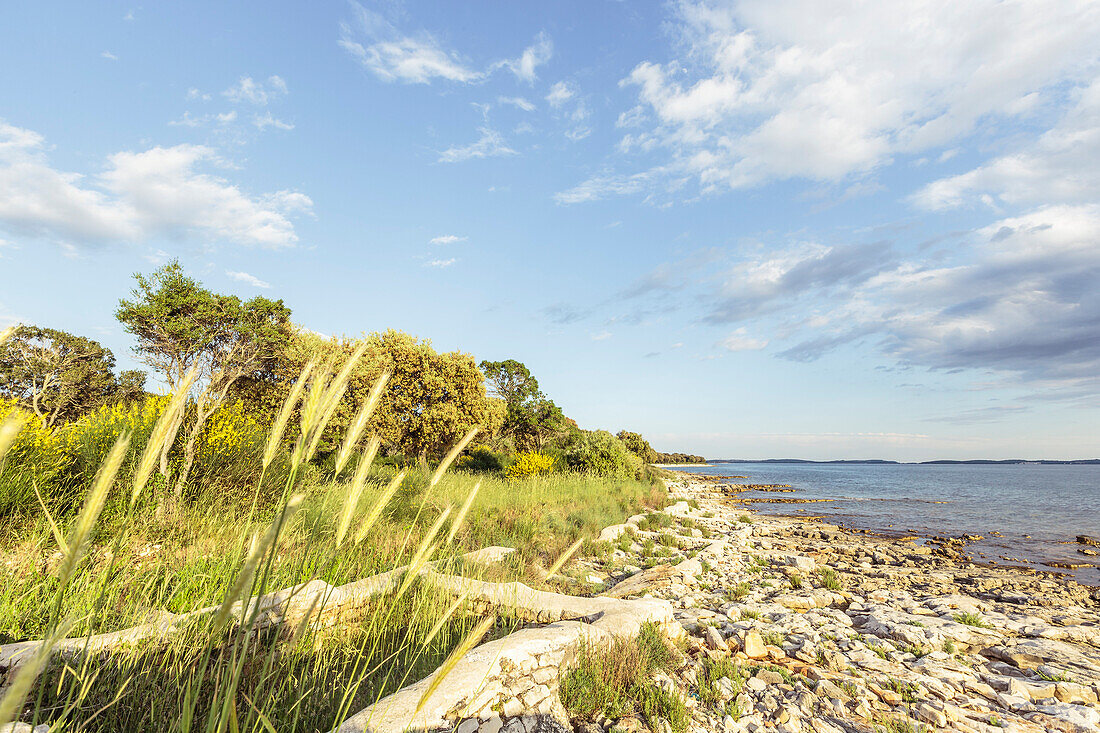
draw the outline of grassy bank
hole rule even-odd
[[[383,597],[364,610],[360,621],[337,628],[264,631],[216,628],[202,622],[169,645],[144,644],[108,655],[52,663],[33,690],[20,718],[29,722],[60,723],[59,730],[283,730],[326,731],[347,715],[433,670],[480,619],[431,589],[414,583],[401,598]],[[448,474],[432,488],[427,472],[412,471],[401,481],[360,543],[354,534],[394,478],[395,468],[374,468],[357,502],[348,511],[349,483],[314,481],[295,487],[303,498],[266,556],[263,581],[250,584],[253,592],[271,591],[316,579],[339,585],[408,564],[421,549],[450,530],[436,520],[473,499],[452,540],[423,558],[448,563],[460,553],[492,545],[514,546],[519,551],[503,566],[491,571],[493,578],[547,585],[542,571],[578,539],[595,537],[602,527],[664,502],[664,489],[640,481],[563,473],[514,480],[462,472]],[[164,513],[152,507],[108,517],[96,528],[79,565],[61,588],[60,574],[67,557],[45,515],[7,524],[0,548],[0,637],[4,642],[45,637],[65,618],[69,637],[122,629],[157,618],[164,612],[182,613],[220,604],[247,570],[250,547],[281,516],[279,504],[256,512],[233,492],[212,492]],[[490,634],[505,634],[515,624],[498,618]],[[59,616],[50,612],[62,592]],[[486,572],[465,564],[463,574]],[[339,542],[341,523],[351,528]]]

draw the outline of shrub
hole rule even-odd
[[[31,413],[21,409],[12,401],[0,399],[0,424],[13,414],[22,417],[24,423],[5,459],[0,465],[0,517],[21,513],[31,513],[37,510],[39,505],[34,492],[36,487],[47,502],[58,493],[61,478],[66,461],[56,433],[42,426],[41,420]]]
[[[633,478],[643,473],[643,461],[626,449],[622,441],[605,431],[593,431],[579,434],[571,445],[565,450],[565,458],[568,466],[572,469],[606,477]]]
[[[674,655],[660,630],[651,622],[642,626],[637,637],[629,640],[616,640],[608,647],[581,646],[575,666],[561,677],[560,698],[573,717],[592,719],[602,716],[617,720],[635,712],[643,716],[651,729],[658,730],[658,719],[666,719],[675,733],[684,733],[690,719],[684,702],[677,694],[665,692],[651,680],[652,671],[673,666]]]
[[[190,479],[193,484],[206,488],[253,488],[261,473],[263,452],[267,441],[267,428],[250,415],[244,402],[239,400],[220,408],[207,420],[197,445],[195,460]],[[275,461],[268,470],[277,476],[280,472],[281,462]]]
[[[63,447],[71,462],[70,471],[74,484],[89,485],[97,470],[120,435],[127,432],[131,435],[129,454],[122,470],[124,476],[128,474],[137,455],[143,450],[155,423],[171,399],[166,396],[148,396],[141,400],[115,403],[98,408],[65,428],[62,435]]]
[[[503,471],[507,460],[504,454],[494,452],[488,446],[474,446],[456,460],[455,467],[462,470],[477,472],[498,472]]]
[[[519,479],[549,473],[553,470],[554,464],[553,458],[534,451],[517,453],[514,461],[508,468],[504,475],[509,479]]]

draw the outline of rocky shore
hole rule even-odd
[[[712,478],[685,476],[669,483],[674,504],[663,519],[651,514],[605,530],[602,539],[614,548],[602,559],[588,562],[586,581],[606,585],[603,594],[623,598],[649,597],[668,600],[689,635],[685,653],[674,671],[659,676],[658,683],[680,693],[689,704],[692,731],[765,731],[832,733],[840,731],[1100,731],[1100,591],[1054,574],[974,564],[951,542],[925,544],[851,532],[813,520],[753,515],[737,499],[737,491]],[[597,722],[629,733],[643,726],[639,719]],[[574,720],[577,730],[594,724]]]

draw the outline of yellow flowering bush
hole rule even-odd
[[[516,453],[515,460],[505,473],[507,479],[519,479],[548,473],[553,470],[554,462],[553,457],[534,451]]]
[[[191,483],[243,487],[252,484],[260,473],[263,453],[267,437],[267,428],[251,415],[243,401],[236,401],[220,408],[206,421],[196,449],[195,464],[192,472]]]
[[[54,494],[66,462],[61,443],[56,433],[43,425],[41,420],[32,413],[22,409],[13,401],[0,399],[0,424],[15,414],[23,419],[23,426],[0,466],[0,518],[18,512],[32,512],[39,507],[34,492],[35,486],[45,499]]]

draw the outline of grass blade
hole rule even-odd
[[[346,434],[345,439],[335,463],[335,475],[338,476],[349,458],[354,447],[358,442],[381,396],[383,390],[390,377],[390,372],[383,372],[375,382],[363,404],[350,425]]]
[[[584,539],[579,539],[563,552],[547,572],[547,578],[557,573],[560,569],[577,550],[583,545]]]
[[[486,618],[475,627],[452,652],[436,672],[431,682],[418,702],[414,715],[420,711],[438,688],[446,677],[469,651],[476,646],[496,621],[496,616]]]
[[[341,545],[346,534],[366,484],[366,478],[380,444],[379,436],[374,436],[368,446],[366,453],[362,456],[348,490],[343,511],[338,527],[336,542],[337,548]]]
[[[482,482],[477,481],[452,523],[445,544],[449,545],[454,539],[474,501]]]
[[[456,444],[440,463],[437,467],[429,483],[429,488],[433,487],[439,482],[446,471],[453,462],[475,436],[479,431],[479,427],[474,427]]]

